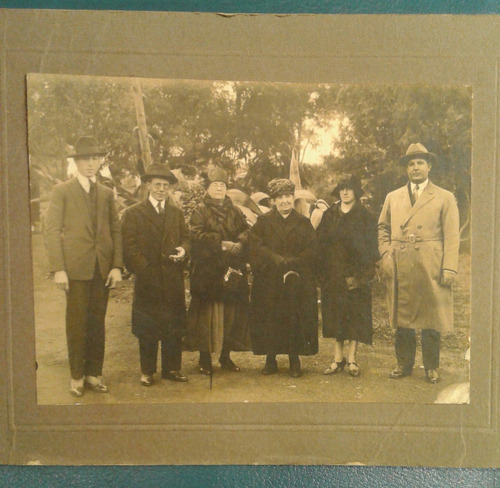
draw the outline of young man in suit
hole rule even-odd
[[[162,377],[171,381],[186,382],[188,378],[181,372],[182,338],[185,331],[186,310],[185,305],[185,291],[183,271],[189,248],[189,237],[182,211],[169,202],[171,186],[177,182],[175,175],[163,164],[151,164],[141,178],[147,187],[149,195],[142,201],[128,208],[124,213],[122,223],[124,258],[127,269],[135,274],[134,295],[132,310],[132,331],[139,339],[140,362],[142,375],[140,381],[142,385],[147,387],[153,385],[154,381],[153,375],[157,369],[158,346],[161,341]]]
[[[379,251],[381,256],[381,270],[387,282],[390,318],[391,324],[396,330],[395,346],[398,366],[389,376],[393,379],[398,379],[411,375],[414,364],[416,349],[415,329],[422,329],[422,355],[427,381],[436,384],[439,380],[438,371],[441,334],[453,330],[453,300],[451,286],[457,274],[459,246],[459,216],[454,194],[430,182],[428,175],[437,158],[420,143],[410,145],[405,155],[400,158],[399,163],[406,168],[409,180],[407,185],[388,194],[379,219],[378,228]]]
[[[85,386],[96,393],[108,393],[108,388],[101,380],[105,340],[105,318],[109,289],[114,287],[121,279],[122,255],[122,242],[119,222],[115,206],[113,191],[96,181],[96,175],[101,165],[101,158],[106,154],[93,137],[85,136],[76,141],[75,152],[70,157],[74,158],[78,171],[75,177],[54,187],[45,221],[45,242],[51,270],[54,274],[54,282],[58,288],[65,291],[67,300],[66,315],[66,333],[71,376],[70,394],[81,398]]]

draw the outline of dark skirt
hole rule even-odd
[[[339,341],[350,340],[354,340],[371,345],[373,336],[372,323],[372,303],[371,288],[370,284],[365,284],[360,287],[350,291],[344,283],[331,280],[322,287],[321,299],[322,325],[323,337],[328,338],[334,338]]]

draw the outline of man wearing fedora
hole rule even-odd
[[[379,219],[379,249],[381,257],[381,272],[387,283],[390,323],[396,330],[395,347],[398,366],[389,376],[395,380],[411,375],[415,360],[416,346],[415,329],[422,329],[422,355],[427,381],[436,384],[439,380],[437,369],[439,365],[440,335],[453,330],[453,307],[452,286],[457,272],[459,245],[459,216],[454,194],[432,183],[428,178],[429,171],[437,162],[436,156],[419,143],[413,143],[399,160],[400,165],[405,166],[408,176],[408,184],[388,194]]]
[[[85,386],[98,393],[108,393],[108,388],[101,380],[105,341],[105,318],[109,289],[114,287],[121,279],[122,255],[122,242],[119,222],[116,210],[113,191],[96,181],[102,158],[106,153],[93,137],[82,136],[75,145],[75,153],[69,156],[74,159],[78,171],[75,177],[54,187],[45,221],[45,242],[49,260],[50,269],[54,274],[54,281],[58,288],[65,291],[67,300],[66,315],[66,330],[71,379],[70,393],[77,397],[83,396]]]
[[[135,274],[134,295],[132,309],[132,331],[139,339],[140,362],[142,375],[140,381],[143,386],[151,386],[154,382],[153,375],[157,370],[158,345],[161,341],[162,378],[184,383],[188,379],[181,371],[182,337],[185,331],[185,294],[183,270],[189,248],[189,236],[181,210],[168,202],[171,188],[177,181],[175,175],[163,164],[151,164],[141,178],[148,190],[148,198],[128,208],[124,213],[122,223],[125,268]]]

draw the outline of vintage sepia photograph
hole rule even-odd
[[[35,319],[36,397],[38,405],[109,404],[319,402],[328,403],[469,404],[470,383],[472,86],[455,84],[350,84],[213,81],[29,73],[26,80],[31,230]]]

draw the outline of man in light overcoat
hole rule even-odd
[[[452,286],[457,272],[459,245],[459,216],[454,194],[434,184],[427,177],[437,158],[419,143],[410,145],[405,155],[400,158],[399,163],[406,168],[409,180],[408,184],[388,194],[379,219],[378,232],[381,272],[387,283],[390,323],[396,330],[395,347],[398,366],[389,376],[395,380],[411,375],[414,364],[416,349],[416,329],[422,329],[422,353],[427,382],[437,383],[439,379],[438,372],[441,334],[449,332],[453,329],[453,307]]]
[[[54,274],[54,281],[58,288],[65,291],[67,300],[66,315],[66,334],[71,377],[70,393],[77,397],[83,396],[84,385],[98,393],[108,393],[108,388],[101,380],[105,343],[105,318],[109,289],[114,287],[121,280],[122,254],[122,240],[113,191],[96,181],[96,177],[106,153],[93,137],[82,136],[75,145],[75,153],[70,156],[74,159],[78,171],[75,177],[54,187],[45,221],[45,243],[49,260],[50,269]]]

